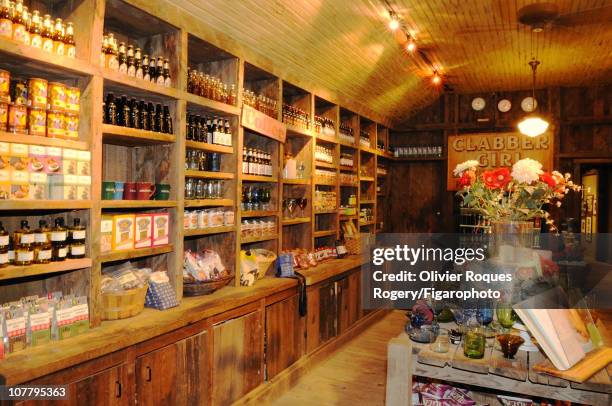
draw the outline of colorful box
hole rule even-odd
[[[112,250],[116,251],[121,250],[129,250],[134,248],[134,233],[135,229],[134,225],[135,221],[135,214],[117,214],[113,216],[113,227]]]
[[[135,239],[134,248],[140,248],[151,247],[153,244],[153,214],[135,214]]]
[[[101,221],[101,225],[100,232],[101,230],[100,243],[100,252],[103,253],[108,252],[112,250],[113,232],[113,216],[109,215],[102,215]]]
[[[0,170],[9,170],[10,168],[10,144],[6,142],[0,142]]]
[[[46,153],[45,170],[47,174],[62,174],[62,149],[58,147],[46,147]]]
[[[169,212],[162,212],[160,213],[153,213],[153,246],[165,245],[169,243],[169,229],[170,225],[169,220]]]
[[[46,155],[46,148],[42,146],[30,145],[29,148],[29,168],[30,172],[35,173],[44,173],[45,169]]]
[[[45,173],[36,172],[34,173],[30,173],[29,178],[29,198],[35,200],[43,200],[48,198],[48,175]]]
[[[50,199],[55,200],[77,200],[78,194],[78,177],[75,175],[54,175],[49,177],[49,190],[48,194]]]
[[[27,171],[29,164],[29,150],[28,145],[24,144],[16,144],[12,143],[14,144],[10,144],[10,163],[12,171]]]
[[[6,169],[0,169],[0,200],[9,200],[11,193],[11,185],[10,170]]]
[[[62,173],[65,175],[77,175],[77,169],[78,155],[79,151],[71,149],[63,149],[62,158]]]
[[[81,176],[91,176],[91,151],[78,151],[77,158],[77,174]]]
[[[77,183],[77,200],[91,200],[91,176],[78,176]]]
[[[29,198],[29,173],[26,171],[11,171],[11,180],[10,182],[11,186],[10,199],[19,199],[21,200]]]

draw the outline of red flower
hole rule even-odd
[[[491,171],[487,171],[482,174],[482,178],[484,183],[488,188],[493,189],[501,189],[505,188],[507,184],[511,181],[511,177],[510,172],[508,168],[501,168]]]
[[[558,185],[557,184],[555,178],[550,174],[546,172],[539,175],[540,182],[541,181],[547,184],[549,187],[554,188]]]
[[[458,186],[461,187],[461,188],[470,186],[472,181],[470,174],[469,175],[468,171],[465,171],[457,182]]]

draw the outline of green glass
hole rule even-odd
[[[496,311],[497,319],[499,323],[502,327],[506,329],[510,329],[513,325],[517,319],[516,315],[511,306],[510,302],[498,302]]]
[[[483,358],[484,356],[486,345],[486,338],[483,329],[479,327],[470,329],[464,336],[464,341],[463,345],[464,355],[469,358],[478,359]]]

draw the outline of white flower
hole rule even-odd
[[[543,173],[542,166],[539,162],[529,158],[525,158],[518,161],[513,165],[511,175],[515,180],[521,183],[531,184],[533,182],[539,180],[539,175]]]
[[[559,201],[557,201],[556,204],[557,207],[561,207],[562,203]]]
[[[453,171],[453,174],[458,177],[462,175],[465,171],[470,169],[475,170],[479,166],[479,162],[475,160],[468,160],[464,162],[457,165]]]

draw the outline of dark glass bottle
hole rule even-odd
[[[127,55],[126,46],[124,42],[120,42],[119,45],[119,54],[118,58],[119,68],[119,72],[124,73],[122,74],[127,74],[128,65],[127,62]]]
[[[163,117],[162,106],[161,104],[157,104],[155,108],[153,127],[153,131],[158,132],[162,132],[162,125]]]
[[[153,103],[149,102],[147,106],[147,126],[149,131],[154,131],[154,126],[155,108]]]
[[[126,126],[124,127],[129,127],[130,121],[130,115],[131,109],[126,95],[122,96],[121,117],[121,125]]]
[[[169,64],[169,62],[166,58],[163,63],[163,70],[164,86],[166,87],[170,87],[171,83],[170,69]]]
[[[173,132],[173,128],[172,119],[170,115],[169,109],[168,105],[163,107],[163,112],[162,129],[164,133],[168,134],[172,134]]]
[[[114,95],[113,93],[108,93],[106,101],[106,103],[105,120],[106,124],[117,125],[117,112]]]
[[[129,127],[134,128],[141,129],[139,119],[139,111],[137,102],[133,97],[130,102]]]
[[[193,140],[193,116],[189,113],[187,113],[186,119],[187,123],[186,136],[186,140],[191,141]]]
[[[147,107],[145,101],[141,100],[138,107],[139,115],[138,122],[139,120],[139,128],[145,130],[150,130]]]
[[[202,140],[202,122],[201,117],[200,115],[196,115],[194,119],[194,140],[197,141],[201,142]]]
[[[211,153],[209,157],[209,170],[213,172],[219,172],[220,170],[220,154],[218,153]]]
[[[136,47],[134,55],[134,61],[135,77],[139,79],[143,79],[142,58],[141,49]]]
[[[156,77],[157,79],[156,72],[156,60],[154,56],[153,55],[150,59],[149,64],[149,80],[154,83],[156,82]]]
[[[146,53],[143,57],[142,62],[143,79],[147,81],[148,81],[152,80],[150,78],[151,73],[149,71],[149,57]]]
[[[10,262],[9,258],[9,254],[10,238],[9,234],[4,228],[2,222],[0,222],[0,268],[8,266]]]

